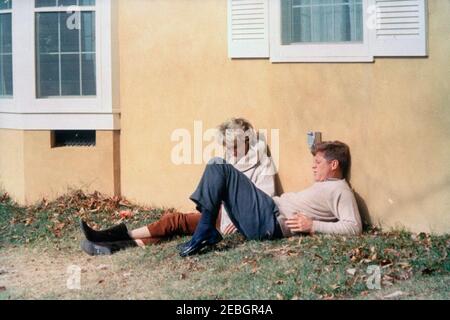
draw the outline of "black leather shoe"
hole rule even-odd
[[[208,246],[212,246],[216,244],[222,240],[223,239],[220,233],[215,229],[214,228],[211,235],[206,238],[198,240],[193,239],[180,249],[180,256],[182,257],[186,257],[192,255],[193,255],[199,252],[204,248]]]
[[[192,241],[189,241],[181,243],[176,246],[177,250],[179,250],[180,251],[185,249],[191,242]]]

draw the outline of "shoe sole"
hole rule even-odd
[[[82,250],[86,253],[91,256],[104,255],[111,255],[112,253],[110,249],[106,247],[98,245],[88,240],[83,240],[80,245]]]
[[[220,236],[217,240],[211,243],[205,243],[205,241],[204,241],[197,246],[194,247],[190,247],[193,249],[190,250],[187,248],[181,251],[180,254],[181,257],[185,257],[193,255],[198,253],[204,249],[210,248],[213,247],[220,242],[223,238]]]

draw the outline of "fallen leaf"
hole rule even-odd
[[[123,210],[119,212],[119,215],[121,219],[128,219],[132,217],[133,217],[133,212],[129,210]]]
[[[105,270],[109,268],[109,266],[107,265],[102,265],[104,264],[97,266],[97,270]]]
[[[4,203],[9,201],[10,199],[10,197],[8,193],[3,193],[0,197],[0,203]]]
[[[356,272],[356,269],[354,268],[349,268],[351,269],[347,269],[346,272],[350,275],[354,276]]]
[[[404,292],[400,291],[396,291],[392,293],[383,297],[384,298],[388,299],[393,298],[394,298],[404,295]]]
[[[331,288],[334,290],[338,289],[339,287],[340,289],[340,285],[336,284],[332,284],[334,285],[331,285]]]
[[[387,280],[383,280],[382,283],[382,285],[386,287],[394,285],[393,284],[393,282]]]

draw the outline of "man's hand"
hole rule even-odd
[[[224,230],[223,234],[226,235],[232,234],[236,232],[237,230],[237,228],[233,225],[235,224],[231,223],[227,225]]]
[[[290,228],[291,232],[312,233],[313,220],[298,212],[295,216],[287,220],[286,221],[286,225]]]

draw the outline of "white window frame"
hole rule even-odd
[[[369,18],[368,13],[369,1],[363,0],[363,43],[357,43],[346,42],[340,43],[296,43],[285,45],[281,45],[281,0],[269,0],[270,32],[270,62],[279,62],[373,62],[374,58],[370,48],[370,31],[367,22]]]
[[[113,101],[112,38],[112,0],[96,0],[96,5],[79,7],[83,10],[95,9],[96,47],[96,96],[70,96],[37,98],[35,40],[35,21],[37,12],[52,12],[61,11],[61,7],[35,8],[35,0],[17,0],[13,2],[12,15],[13,61],[13,80],[14,96],[6,104],[0,98],[0,128],[33,129],[119,129],[119,107],[112,105],[118,102]]]
[[[12,95],[4,96],[0,96],[0,104],[8,105],[11,106],[13,105],[14,89],[14,82],[13,85],[13,93]],[[11,16],[12,18],[12,9],[1,9],[0,12],[0,14],[11,14]],[[14,50],[12,50],[12,58],[14,64]],[[18,0],[12,2],[14,7],[14,3]],[[11,19],[11,23],[12,23],[12,19]],[[13,71],[14,73],[14,68]]]

